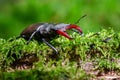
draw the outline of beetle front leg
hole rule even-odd
[[[42,41],[46,44],[51,48],[58,54],[58,53],[57,49],[48,42],[43,38],[42,37]]]
[[[35,31],[35,33],[34,31],[27,42],[28,45],[29,43],[33,37],[36,33],[38,31]]]

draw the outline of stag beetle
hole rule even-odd
[[[46,23],[36,23],[38,24],[33,24],[31,25],[25,29],[23,31],[20,35],[20,37],[25,38],[23,39],[27,40],[27,42],[28,44],[31,40],[33,38],[38,41],[44,42],[46,44],[50,47],[57,53],[58,53],[57,49],[48,42],[49,41],[57,37],[59,36],[57,35],[61,35],[71,40],[72,39],[66,32],[66,30],[73,29],[71,30],[79,32],[79,34],[82,34],[82,31],[80,27],[74,24],[66,24],[62,23],[60,24]]]
[[[59,36],[57,35],[61,35],[71,40],[72,38],[67,34],[66,30],[70,30],[70,29],[80,34],[81,36],[83,32],[82,31],[80,27],[76,25],[74,25],[78,23],[79,23],[80,19],[84,18],[86,15],[84,15],[78,19],[75,23],[75,24],[66,24],[62,23],[58,24],[48,23],[39,23],[33,24],[29,26],[25,29],[23,31],[20,35],[19,37],[21,37],[25,39],[26,41],[27,39],[27,45],[32,39],[33,38],[39,42],[43,42],[49,46],[51,48],[57,53],[58,53],[57,49],[49,43],[49,41],[57,37]]]

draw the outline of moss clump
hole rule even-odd
[[[71,36],[74,37],[74,40],[69,40],[63,37],[60,37],[51,41],[51,45],[52,44],[59,50],[59,54],[55,54],[53,51],[53,50],[43,43],[39,44],[34,40],[30,42],[31,43],[27,45],[25,40],[21,38],[17,39],[11,38],[15,40],[12,41],[8,40],[0,39],[0,66],[1,72],[0,74],[2,78],[1,79],[5,78],[5,79],[9,78],[14,79],[20,79],[25,78],[23,79],[28,79],[28,77],[33,80],[40,79],[44,79],[42,78],[49,79],[87,79],[95,76],[88,75],[86,71],[87,70],[82,67],[88,62],[91,62],[94,67],[92,70],[109,71],[113,70],[114,71],[120,71],[118,62],[120,58],[120,33],[115,33],[114,30],[108,29],[110,30],[106,30],[104,28],[102,31],[95,33],[89,33],[83,36],[73,33]],[[17,71],[19,70],[24,70],[22,71]],[[86,76],[87,74],[88,78]],[[30,70],[25,70],[28,69]],[[3,78],[2,76],[3,74]]]

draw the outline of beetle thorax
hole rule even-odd
[[[40,25],[37,29],[38,32],[39,30],[40,34],[47,34],[51,32],[51,28],[55,25],[54,24],[50,24],[46,23],[42,25]]]
[[[62,24],[57,24],[53,27],[55,30],[62,29],[64,32],[66,30],[66,26],[69,26],[71,24],[67,24],[61,23]]]

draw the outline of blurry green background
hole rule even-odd
[[[78,24],[82,29],[85,33],[94,31],[95,32],[99,31],[103,28],[105,28],[112,27],[114,30],[119,31],[120,29],[120,0],[0,0],[0,38],[4,38],[7,39],[14,36],[18,36],[23,29],[29,25],[33,23],[41,22],[45,22],[62,23],[73,23],[82,16],[82,15],[87,14],[87,17],[86,17],[79,22]]]

